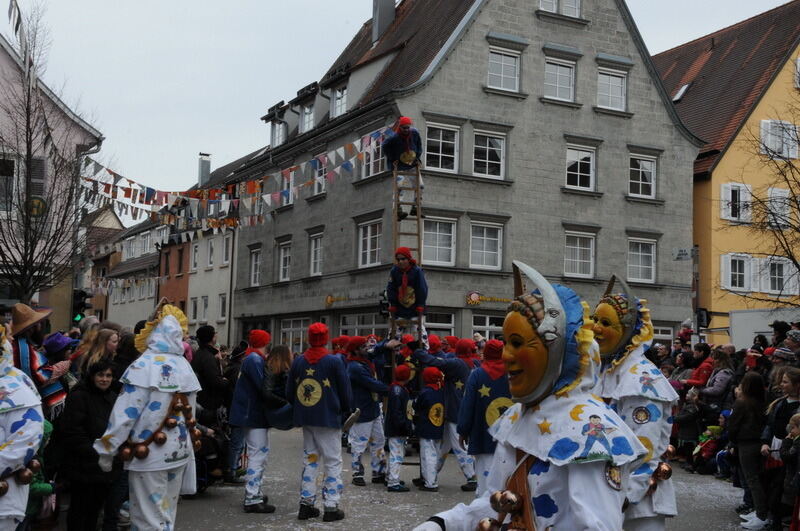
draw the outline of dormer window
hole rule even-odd
[[[309,131],[313,129],[314,125],[314,106],[313,101],[301,107],[300,117],[300,121],[299,130],[301,134]]]
[[[286,126],[285,122],[276,120],[271,123],[271,141],[272,147],[276,147],[281,145],[285,142],[286,138]]]
[[[331,117],[334,118],[343,115],[347,110],[347,86],[343,85],[333,90],[331,101]]]
[[[580,0],[540,0],[540,9],[544,11],[561,14],[566,16],[578,18],[580,15]]]

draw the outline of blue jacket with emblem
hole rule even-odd
[[[240,427],[253,428],[265,428],[269,427],[266,415],[266,410],[262,398],[262,388],[264,377],[264,360],[258,353],[252,352],[247,355],[242,363],[240,374],[235,386],[229,420],[230,424]]]
[[[361,412],[358,422],[367,422],[376,419],[380,414],[380,400],[379,395],[385,395],[388,391],[388,386],[382,382],[376,379],[376,375],[374,370],[369,363],[356,359],[352,359],[347,366],[347,373],[349,377],[352,390],[354,408],[359,408]]]
[[[409,417],[409,393],[402,385],[393,384],[389,390],[387,405],[387,409],[384,432],[386,437],[404,437],[411,436],[413,432],[413,427],[412,418]]]
[[[342,428],[342,414],[351,412],[352,393],[349,379],[343,362],[335,356],[330,354],[323,356],[316,364],[310,364],[303,355],[296,358],[291,367],[286,387],[286,398],[293,406],[293,425],[298,426],[311,426],[335,428]]]
[[[411,128],[409,136],[405,137],[392,131],[387,131],[387,136],[382,145],[383,151],[387,160],[387,169],[391,171],[395,162],[398,162],[398,169],[402,171],[412,170],[414,166],[408,165],[400,161],[401,155],[407,151],[413,151],[416,155],[416,161],[420,161],[423,151],[421,136],[419,132],[416,128]]]
[[[444,406],[445,394],[443,389],[435,389],[426,385],[415,400],[414,405],[415,419],[414,426],[417,436],[422,439],[442,440],[444,431]]]
[[[490,422],[493,423],[513,404],[510,397],[508,377],[504,374],[493,381],[484,368],[476,368],[470,375],[466,385],[458,419],[457,431],[461,436],[469,438],[468,451],[469,455],[494,454],[496,443],[489,433]]]
[[[387,288],[387,296],[390,306],[396,308],[395,315],[398,317],[410,319],[418,316],[417,308],[420,307],[424,309],[427,301],[428,288],[423,270],[419,266],[414,265],[406,272],[407,278],[407,289],[413,290],[414,300],[399,301],[399,291],[402,285],[403,271],[396,264],[390,271],[390,276]]]
[[[457,423],[463,395],[463,391],[470,374],[471,370],[465,361],[458,358],[441,358],[431,355],[427,350],[419,349],[412,356],[415,361],[424,367],[431,366],[439,368],[443,373],[445,377],[444,389],[445,397],[445,417],[448,422]]]

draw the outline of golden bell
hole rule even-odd
[[[132,449],[128,446],[124,446],[126,447],[123,447],[119,454],[121,459],[124,461],[130,461],[133,457],[133,453]]]
[[[490,497],[490,504],[492,508],[495,512],[503,512],[501,505],[502,491],[497,491],[492,493]]]
[[[668,460],[674,458],[676,451],[676,449],[672,444],[668,445],[665,451],[662,455],[662,459]]]
[[[149,447],[145,444],[138,444],[134,450],[134,454],[137,459],[145,459],[149,454]]]
[[[191,404],[187,403],[184,403],[182,406],[182,410],[187,414],[191,414],[192,412],[192,408]]]
[[[28,464],[28,468],[29,468],[35,473],[40,471],[42,467],[41,468],[41,463],[36,459],[31,459],[31,460]]]
[[[4,496],[8,491],[9,490],[9,486],[8,482],[4,480],[0,480],[0,497]]]
[[[191,418],[186,421],[186,426],[190,429],[191,429],[195,428],[196,424],[196,420],[192,418]]]
[[[476,528],[476,531],[500,531],[501,527],[500,523],[496,520],[492,518],[485,518],[480,520]]]
[[[665,481],[671,478],[672,474],[672,467],[667,463],[662,462],[658,464],[654,474],[656,478],[660,481]]]
[[[198,429],[196,428],[191,431],[191,436],[193,440],[198,440],[201,438],[202,434],[202,432]]]
[[[170,417],[168,418],[167,418],[164,424],[168,429],[172,429],[176,427],[178,424],[178,420],[174,417]]]
[[[197,440],[193,441],[193,447],[195,452],[199,452],[202,447],[202,443],[200,440]]]
[[[516,512],[522,508],[522,502],[519,496],[515,493],[509,490],[501,492],[500,505],[503,512],[509,513]]]
[[[29,485],[33,480],[33,473],[29,468],[24,468],[19,470],[15,474],[16,480],[18,484],[25,485]]]
[[[167,437],[165,433],[161,431],[159,431],[154,434],[153,440],[156,444],[160,446],[166,443],[167,441]]]

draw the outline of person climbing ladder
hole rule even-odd
[[[399,340],[408,330],[407,323],[415,323],[419,328],[417,337],[425,348],[427,348],[427,332],[424,325],[423,319],[428,292],[428,288],[423,270],[417,264],[408,247],[398,247],[395,252],[396,263],[390,271],[390,276],[386,291],[389,303],[389,313],[398,325],[395,330],[395,338]]]
[[[416,188],[417,175],[410,172],[421,165],[421,158],[423,151],[421,137],[417,129],[413,127],[413,122],[411,118],[404,116],[400,116],[392,128],[395,134],[390,133],[382,145],[387,162],[387,168],[396,172],[397,185],[399,190],[397,216],[400,221],[410,215],[402,209],[402,205],[406,203],[413,203],[409,214],[413,217],[417,215],[416,209],[417,198],[409,192]],[[420,177],[419,189],[424,188]],[[407,172],[403,174],[399,172]]]

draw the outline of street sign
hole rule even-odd
[[[674,261],[688,261],[692,260],[692,250],[688,248],[672,248],[672,257]]]
[[[26,201],[26,210],[28,214],[32,217],[37,218],[43,216],[47,211],[47,203],[43,197],[33,196]]]

